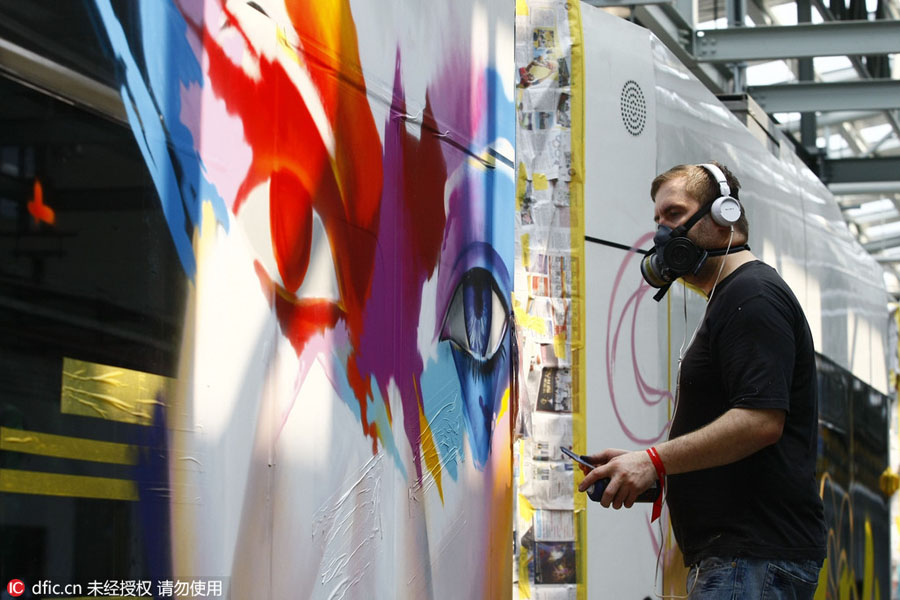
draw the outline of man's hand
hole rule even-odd
[[[616,449],[609,449],[586,458],[597,466],[585,476],[579,487],[579,491],[584,491],[595,482],[607,478],[611,479],[602,497],[601,505],[618,509],[622,507],[631,508],[638,496],[651,487],[657,478],[656,470],[648,454],[643,450],[632,452]],[[588,470],[582,466],[583,471]]]

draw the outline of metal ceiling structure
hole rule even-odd
[[[798,153],[838,198],[846,220],[862,245],[884,266],[887,288],[900,300],[900,58],[900,0],[583,0],[588,4],[603,6],[650,29],[710,89],[737,112],[753,113],[760,109],[769,115],[754,120],[764,130],[777,126],[794,144]],[[84,2],[0,0],[0,73],[122,122],[125,115],[114,84],[116,64],[94,41]],[[115,3],[126,24],[134,20],[134,4],[121,0]]]
[[[773,124],[793,142],[799,155],[836,196],[849,227],[866,250],[884,266],[887,289],[900,300],[900,57],[900,0],[641,0],[637,3],[614,0],[584,0],[587,4],[602,6],[651,30],[704,84],[734,110],[739,104],[746,113],[759,109],[768,114],[762,129]]]

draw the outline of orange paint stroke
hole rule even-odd
[[[27,204],[27,209],[34,219],[36,224],[43,222],[51,225],[55,225],[55,211],[44,203],[42,185],[39,179],[36,178],[34,182],[33,195],[32,199]]]

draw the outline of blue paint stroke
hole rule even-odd
[[[455,482],[458,477],[458,465],[464,460],[463,439],[464,424],[462,410],[462,393],[459,377],[454,365],[450,343],[444,342],[438,344],[436,362],[428,362],[421,376],[423,414],[429,425],[442,468]]]
[[[370,388],[373,394],[366,398],[367,428],[376,423],[381,434],[379,438],[386,453],[391,456],[400,472],[406,479],[407,473],[394,439],[392,427],[387,411],[385,401],[381,394],[375,379],[371,377]],[[358,421],[362,424],[362,412],[352,387],[349,382],[346,366],[349,361],[349,346],[336,348],[332,353],[331,368],[327,374],[332,386],[340,398],[355,416]]]
[[[193,280],[196,270],[192,241],[193,228],[200,226],[200,204],[204,198],[211,200],[217,220],[227,229],[229,222],[225,202],[215,187],[206,177],[206,171],[196,150],[191,132],[181,121],[181,87],[189,87],[192,83],[202,85],[202,70],[188,42],[186,21],[170,0],[142,0],[140,6],[143,52],[147,68],[146,80],[135,58],[121,24],[115,14],[109,0],[94,0],[100,19],[120,68],[122,80],[120,90],[130,126],[160,199],[162,209],[181,263],[188,276]]]
[[[152,581],[172,580],[171,527],[170,500],[172,496],[171,485],[169,478],[169,448],[164,405],[167,399],[161,394],[155,399],[159,402],[154,409],[152,424],[146,427],[142,426],[137,427],[136,444],[138,451],[138,460],[133,472],[133,479],[137,483],[139,499],[137,505],[143,550],[144,565],[147,577]]]

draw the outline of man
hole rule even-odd
[[[708,296],[707,309],[692,342],[680,362],[678,391],[669,440],[652,449],[631,452],[609,449],[589,457],[595,467],[579,486],[582,491],[599,479],[611,478],[600,503],[607,508],[631,507],[638,495],[662,479],[675,535],[690,571],[688,579],[689,598],[813,598],[825,550],[825,525],[815,477],[817,418],[815,357],[811,334],[799,302],[774,269],[756,259],[747,246],[748,224],[737,198],[740,183],[722,164],[676,166],[653,180],[651,191],[658,228],[654,252],[643,261],[642,272],[650,284],[664,289],[679,276]]]

